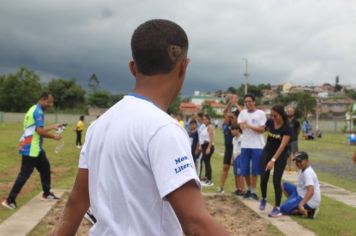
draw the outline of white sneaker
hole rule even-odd
[[[202,185],[204,186],[208,186],[209,187],[214,185],[214,184],[211,180],[207,180],[206,179],[205,184]]]
[[[222,187],[218,187],[216,192],[222,194],[224,194],[224,189]]]

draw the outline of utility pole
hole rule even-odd
[[[242,58],[243,61],[245,61],[245,73],[243,74],[245,77],[245,95],[247,94],[248,90],[248,75],[249,77],[248,68],[248,59],[246,58]]]

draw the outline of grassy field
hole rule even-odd
[[[45,140],[44,147],[48,158],[51,164],[52,180],[52,188],[59,188],[70,189],[73,184],[75,175],[77,170],[79,150],[75,148],[75,132],[71,130],[75,127],[69,125],[63,134],[65,143],[64,147],[59,154],[55,154],[54,150],[59,141]],[[0,195],[1,200],[6,198],[12,186],[19,171],[19,167],[21,162],[21,158],[17,150],[18,141],[21,135],[21,124],[8,124],[1,123],[0,126]],[[30,199],[41,191],[41,186],[38,172],[35,169],[34,172],[24,187],[16,200],[19,208]],[[0,212],[0,222],[1,222],[14,212],[1,207]]]
[[[321,181],[327,182],[347,189],[356,192],[356,165],[351,165],[351,155],[356,148],[347,144],[346,135],[335,133],[325,133],[322,139],[310,141],[300,140],[300,149],[307,151],[310,155],[311,162]],[[356,210],[336,201],[323,196],[320,214],[316,220],[307,220],[296,217],[295,218],[299,223],[315,232],[317,235],[356,235],[356,225],[348,223],[348,219],[356,219]],[[53,188],[58,188],[71,189],[77,169],[79,150],[75,148],[75,134],[72,130],[74,125],[73,123],[71,127],[70,124],[64,133],[65,146],[59,154],[55,154],[54,151],[57,141],[51,140],[45,140],[45,148],[52,167],[52,182]],[[0,123],[0,198],[2,199],[6,197],[18,173],[21,159],[17,151],[17,146],[18,140],[21,134],[21,124],[16,124]],[[219,184],[220,176],[222,165],[223,141],[221,130],[216,130],[216,151],[212,158],[213,176],[214,186],[209,188],[204,188],[204,191],[211,192],[215,192]],[[16,200],[19,207],[41,191],[39,176],[36,170]],[[234,192],[234,185],[232,173],[231,172],[225,186],[225,193]],[[4,208],[0,208],[0,223],[14,212]],[[273,191],[271,182],[270,181],[268,194],[269,202],[273,203]]]

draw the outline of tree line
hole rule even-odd
[[[0,111],[13,112],[24,112],[32,105],[37,102],[41,93],[45,91],[51,92],[55,98],[55,106],[57,110],[64,111],[79,112],[81,113],[86,111],[89,106],[93,106],[97,107],[106,108],[111,106],[121,99],[125,95],[121,94],[113,94],[106,90],[100,88],[100,82],[94,73],[88,80],[89,91],[86,91],[81,85],[77,83],[75,78],[66,79],[62,78],[56,78],[46,83],[41,82],[40,78],[34,71],[25,67],[21,67],[14,73],[0,76]]]

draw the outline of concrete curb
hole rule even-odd
[[[283,216],[275,218],[268,217],[268,213],[272,210],[273,206],[269,204],[267,204],[266,208],[264,211],[260,211],[259,208],[259,201],[240,199],[242,198],[239,199],[248,207],[256,213],[261,217],[267,220],[272,224],[277,227],[280,231],[286,235],[296,235],[311,236],[315,236],[317,235],[313,232],[305,228],[292,219],[291,217],[287,216]]]
[[[0,225],[0,235],[17,236],[23,236],[28,234],[31,230],[37,226],[37,225],[46,215],[55,204],[58,201],[52,200],[41,200],[42,192],[36,196],[27,203],[20,208],[16,210],[16,212],[8,218],[2,223]],[[65,191],[65,190],[54,189],[53,191],[58,197],[62,197]]]

